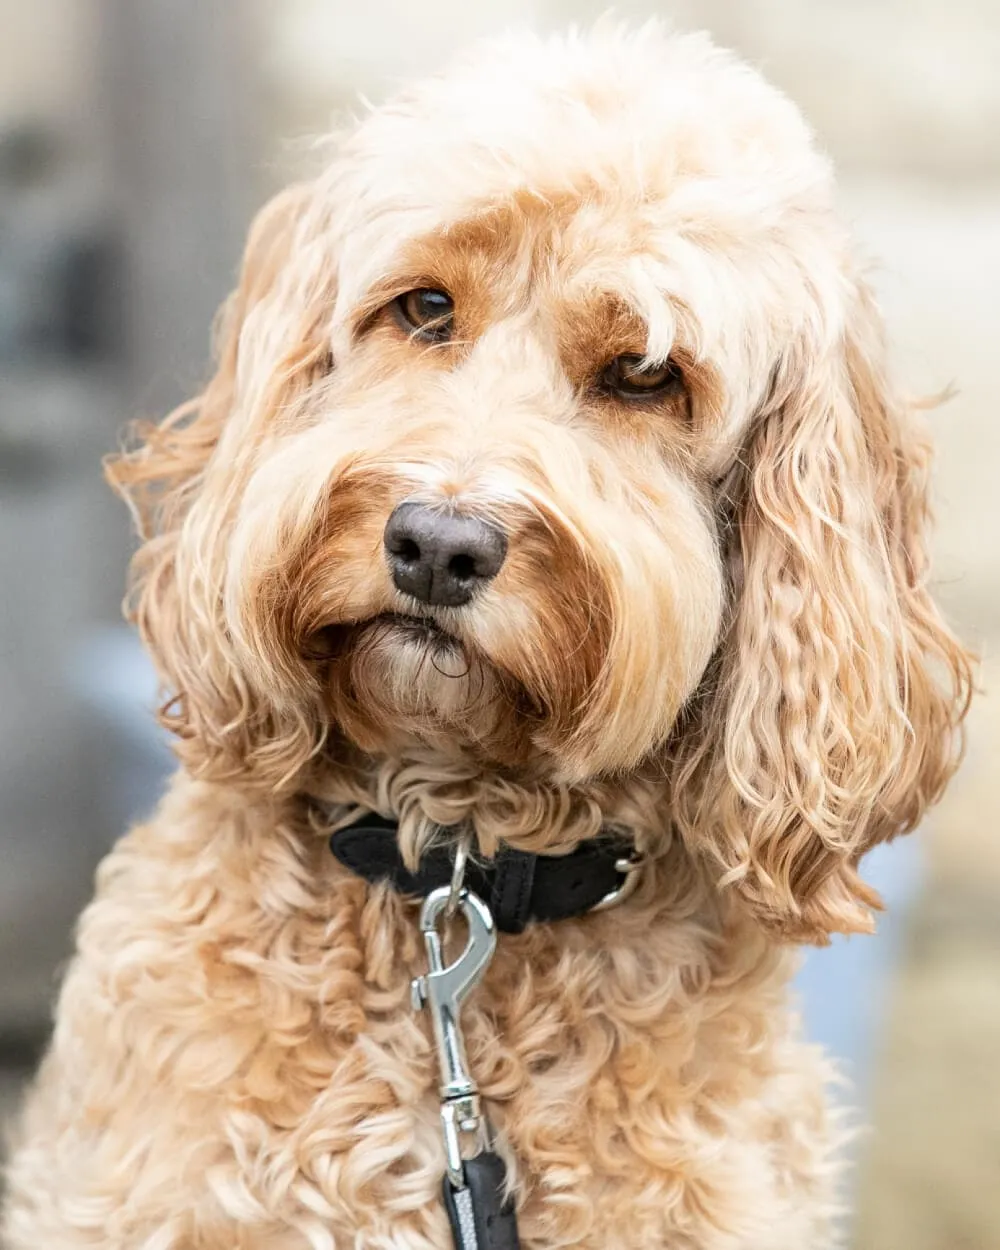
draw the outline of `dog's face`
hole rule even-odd
[[[473,753],[484,761],[578,780],[599,770],[631,768],[663,740],[704,671],[719,636],[724,583],[714,493],[724,421],[715,366],[696,358],[697,345],[676,304],[663,300],[659,343],[650,354],[650,332],[624,275],[662,261],[643,254],[643,214],[612,201],[586,207],[574,196],[557,205],[518,197],[484,209],[416,238],[401,237],[398,252],[345,308],[347,324],[336,329],[329,376],[321,379],[245,481],[227,576],[229,614],[252,653],[265,658],[279,637],[289,652],[313,656],[329,714],[353,740],[371,752],[397,751],[417,740]]]
[[[938,620],[923,588],[923,457],[882,377],[878,323],[829,208],[829,172],[794,109],[755,75],[699,38],[665,39],[648,29],[630,36],[609,30],[582,40],[496,44],[374,114],[342,143],[325,175],[274,200],[252,230],[240,286],[223,319],[220,369],[207,390],[114,471],[126,486],[158,485],[158,532],[139,556],[141,622],[179,701],[175,726],[188,736],[192,759],[287,785],[330,738],[345,738],[373,756],[420,751],[563,785],[657,761],[669,781],[675,820],[728,871],[767,918],[801,932],[859,924],[853,863],[866,844],[912,822],[947,777],[968,675],[964,657]]]

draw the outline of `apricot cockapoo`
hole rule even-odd
[[[800,1037],[787,990],[796,944],[870,929],[877,899],[856,871],[866,849],[914,826],[954,771],[971,680],[968,656],[943,623],[926,590],[927,445],[913,412],[887,378],[881,320],[832,208],[831,169],[790,101],[705,37],[603,24],[583,35],[494,39],[397,97],[333,142],[324,171],[265,206],[251,231],[238,288],[220,316],[217,370],[205,390],[109,465],[145,539],[134,561],[133,612],[162,677],[180,768],[157,811],[104,860],[59,1002],[55,1035],[17,1133],[4,1221],[10,1250],[430,1250],[516,1246],[532,1250],[814,1250],[832,1243],[838,1125],[826,1102],[827,1063]],[[412,893],[465,913],[440,951],[439,972],[483,956],[449,1022],[433,1004],[435,926]],[[451,1145],[493,1169],[453,1235],[445,1198],[470,1195],[474,1166],[445,1153],[450,1114]],[[469,1088],[442,1088],[449,1062]]]

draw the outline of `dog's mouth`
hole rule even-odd
[[[352,652],[369,651],[385,645],[417,648],[432,655],[464,652],[464,643],[431,618],[403,613],[385,612],[372,617],[348,624],[324,627],[309,637],[307,653],[311,659],[333,660]]]
[[[461,649],[462,645],[459,639],[448,632],[431,618],[398,613],[387,612],[361,623],[359,627],[368,636],[374,635],[380,640],[413,644],[436,651]]]

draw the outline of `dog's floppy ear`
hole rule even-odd
[[[875,843],[914,828],[956,767],[971,688],[970,658],[944,624],[928,593],[926,542],[929,447],[912,411],[887,382],[881,318],[865,285],[849,278],[847,307],[836,330],[822,329],[820,316],[790,350],[777,373],[772,397],[754,428],[732,488],[733,616],[705,702],[685,738],[675,801],[684,836],[722,868],[724,883],[737,887],[765,925],[788,938],[824,942],[828,933],[870,930],[878,897],[857,875],[858,858]]]
[[[134,426],[135,446],[106,461],[107,480],[129,503],[143,542],[132,561],[127,614],[137,623],[170,697],[161,712],[161,721],[179,736],[181,758],[199,772],[221,758],[236,768],[249,743],[247,730],[254,711],[226,650],[227,633],[221,610],[226,538],[231,525],[236,481],[254,452],[253,433],[287,403],[324,364],[328,351],[322,325],[333,300],[329,290],[313,289],[331,273],[331,265],[295,263],[295,255],[313,245],[319,227],[313,187],[305,183],[280,193],[260,211],[250,230],[237,288],[219,311],[216,333],[216,370],[202,393],[170,414],[158,426],[146,423]]]

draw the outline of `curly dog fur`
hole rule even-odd
[[[508,936],[465,1014],[469,1055],[510,1169],[526,1248],[794,1250],[832,1245],[837,1124],[825,1101],[826,1062],[800,1039],[786,993],[796,943],[870,929],[877,898],[856,872],[867,848],[914,827],[956,767],[971,665],[928,597],[926,551],[928,442],[887,374],[880,319],[831,204],[831,172],[793,105],[707,38],[603,25],[582,36],[493,40],[378,110],[336,141],[323,173],[269,203],[252,228],[238,288],[220,317],[217,371],[206,389],[109,466],[145,538],[135,560],[133,611],[171,697],[161,715],[176,736],[181,767],[152,821],[132,831],[103,862],[61,996],[54,1039],[26,1108],[10,1170],[5,1227],[11,1250],[433,1249],[447,1246],[434,1059],[426,1023],[409,1009],[409,980],[425,966],[412,903],[351,876],[329,856],[324,836],[363,808],[397,816],[408,862],[451,825],[471,826],[483,857],[501,845],[559,854],[609,825],[628,831],[649,860],[638,892],[621,908]],[[484,518],[507,534],[507,558],[495,579],[466,606],[418,607],[394,585],[381,547],[387,517],[405,499]],[[446,292],[455,310],[447,333],[425,334],[401,321],[400,298],[425,288]],[[609,363],[625,356],[634,388],[607,385]],[[430,623],[422,636],[400,620],[419,611]]]

